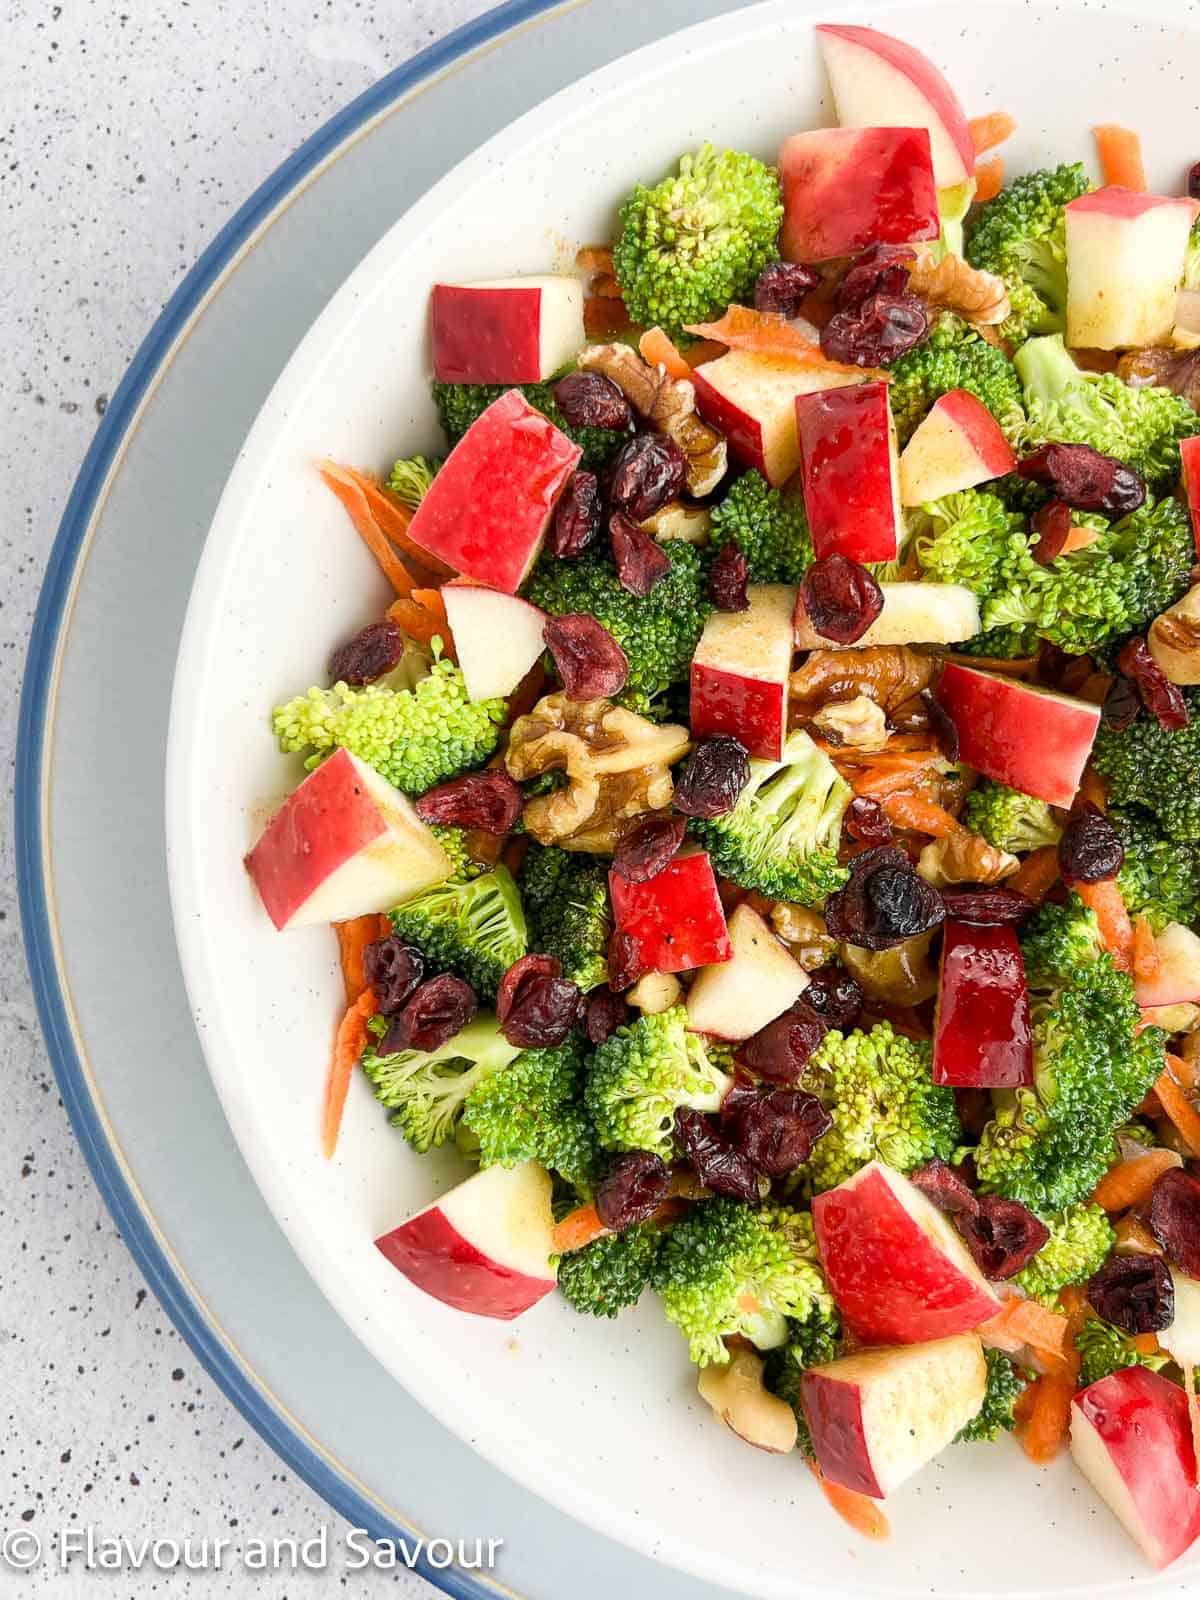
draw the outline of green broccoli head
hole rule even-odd
[[[405,942],[416,946],[436,970],[452,970],[464,977],[480,995],[493,999],[506,970],[528,950],[527,932],[520,894],[509,870],[500,863],[490,871],[474,877],[448,880],[403,903],[390,913],[393,929]]]
[[[987,407],[1009,439],[1018,439],[1025,424],[1020,381],[1010,359],[955,316],[942,316],[930,337],[891,363],[888,391],[899,442],[903,447],[938,397],[955,389],[967,389]]]
[[[1125,858],[1116,880],[1130,915],[1144,915],[1155,933],[1161,932],[1170,921],[1192,926],[1200,919],[1200,844],[1183,844],[1165,837],[1149,814],[1133,808],[1113,808],[1107,814],[1125,846]]]
[[[446,1044],[433,1051],[407,1050],[382,1055],[378,1048],[388,1027],[386,1018],[374,1018],[370,1026],[376,1042],[368,1046],[362,1058],[363,1069],[374,1086],[377,1099],[393,1112],[392,1122],[421,1154],[442,1145],[454,1134],[469,1093],[491,1075],[508,1067],[521,1053],[505,1039],[493,1013],[480,1013]]]
[[[1116,808],[1138,807],[1147,812],[1163,835],[1174,844],[1200,845],[1200,788],[1195,779],[1200,767],[1200,688],[1187,688],[1182,691],[1189,714],[1189,724],[1176,731],[1165,730],[1150,716],[1139,717],[1130,727],[1119,731],[1102,722],[1093,748],[1092,765],[1106,780],[1109,802]]]
[[[781,761],[751,760],[748,779],[733,810],[717,818],[692,820],[691,832],[706,847],[716,872],[746,889],[755,889],[770,898],[817,906],[846,881],[849,871],[838,863],[837,855],[843,817],[853,794],[830,760],[802,729],[787,736]]]
[[[984,1399],[977,1415],[959,1431],[955,1438],[955,1443],[994,1442],[1004,1432],[1011,1432],[1015,1427],[1014,1405],[1025,1387],[1024,1380],[1008,1356],[996,1349],[988,1349],[984,1351],[987,1368],[987,1383]]]
[[[588,855],[540,845],[532,841],[519,871],[519,884],[524,905],[531,949],[559,960],[564,976],[588,991],[607,981],[607,946],[613,929],[606,863]]]
[[[914,533],[913,550],[924,577],[936,582],[962,584],[974,591],[982,605],[1006,587],[1012,573],[1030,559],[1025,517],[1008,509],[996,495],[980,490],[964,490],[925,504],[913,515]]]
[[[1029,1263],[1010,1281],[1023,1295],[1050,1304],[1062,1288],[1085,1281],[1098,1271],[1107,1259],[1115,1241],[1115,1233],[1103,1209],[1097,1205],[1084,1203],[1071,1206],[1046,1220],[1051,1236]]]
[[[807,1169],[815,1192],[834,1188],[876,1158],[906,1175],[934,1157],[950,1160],[962,1136],[953,1091],[932,1083],[930,1044],[898,1035],[888,1023],[878,1023],[868,1031],[856,1030],[848,1034],[830,1030],[806,1064],[798,1086],[818,1096],[831,1114],[832,1126],[814,1147]]]
[[[1134,1337],[1100,1318],[1089,1316],[1074,1338],[1081,1359],[1078,1387],[1084,1388],[1128,1367],[1141,1366],[1157,1372],[1170,1363],[1171,1357],[1165,1352],[1139,1352]]]
[[[639,184],[620,207],[621,232],[614,250],[614,268],[632,321],[644,327],[659,325],[674,338],[688,325],[712,319],[748,294],[761,270],[777,256],[776,242],[784,211],[777,171],[746,154],[705,145],[680,159],[677,170],[649,188]]]
[[[581,1100],[586,1062],[580,1040],[573,1038],[556,1047],[524,1050],[504,1069],[484,1078],[467,1093],[461,1124],[478,1139],[480,1165],[512,1167],[531,1160],[560,1175],[582,1193],[589,1193],[598,1175],[599,1155],[591,1122]]]
[[[980,834],[996,848],[1018,854],[1057,843],[1064,828],[1046,802],[992,780],[983,780],[968,794],[963,813],[963,820],[967,827]]]
[[[687,1336],[691,1360],[702,1366],[729,1360],[724,1340],[736,1333],[765,1351],[782,1346],[788,1340],[791,1319],[806,1324],[815,1318],[834,1325],[837,1313],[819,1266],[811,1216],[779,1206],[751,1207],[720,1197],[697,1206],[671,1231],[657,1263],[654,1282],[668,1317]]]
[[[613,1318],[624,1308],[634,1305],[652,1281],[658,1260],[667,1237],[667,1231],[655,1224],[642,1223],[620,1232],[601,1236],[582,1248],[560,1257],[557,1266],[558,1287],[573,1309],[583,1314]]]
[[[1003,338],[1018,345],[1032,334],[1057,332],[1065,326],[1067,280],[1065,238],[1065,206],[1092,188],[1081,162],[1021,175],[1004,187],[994,199],[981,206],[966,230],[966,258],[971,266],[995,273],[1005,280],[1011,304],[1010,315],[998,330]]]
[[[570,426],[554,399],[554,388],[560,374],[540,383],[516,385],[459,384],[434,383],[432,393],[445,432],[451,446],[455,445],[471,425],[490,404],[513,387],[518,388],[532,407],[539,411],[583,450],[580,466],[594,472],[602,467],[630,437],[630,430]]]
[[[733,544],[746,558],[750,582],[799,584],[815,557],[801,494],[771,487],[762,475],[751,468],[737,478],[722,501],[713,509],[709,545],[716,551]]]
[[[407,795],[420,795],[439,783],[484,764],[496,749],[507,710],[504,699],[471,702],[459,667],[436,655],[428,672],[412,689],[396,690],[377,684],[355,689],[341,683],[328,690],[314,688],[275,709],[271,724],[283,753],[309,753],[305,765],[311,769],[336,748],[344,747]]]
[[[682,1108],[710,1112],[718,1109],[731,1081],[709,1062],[701,1038],[688,1030],[686,1008],[678,1005],[662,1013],[643,1016],[631,1025],[621,1028],[597,1048],[586,1083],[585,1101],[602,1147],[614,1151],[645,1149],[670,1162],[674,1154],[674,1116]]]
[[[420,505],[441,465],[440,460],[429,458],[419,454],[408,458],[402,458],[395,461],[387,478],[387,487],[402,503],[415,510]]]

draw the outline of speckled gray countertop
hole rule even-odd
[[[490,0],[177,0],[123,6],[116,0],[4,0],[0,12],[0,534],[0,748],[6,791],[11,789],[16,699],[39,583],[64,501],[109,394],[168,295],[216,230],[282,159],[334,111],[430,40],[489,8]],[[321,1501],[283,1469],[196,1363],[141,1279],[95,1190],[58,1098],[30,997],[16,912],[9,795],[0,838],[0,1065],[5,1101],[0,1123],[0,1533],[28,1526],[44,1537],[73,1524],[94,1524],[113,1534],[214,1538],[239,1533],[308,1537],[332,1517]],[[0,1594],[74,1596],[97,1589],[120,1600],[160,1594],[282,1598],[323,1588],[433,1596],[415,1575],[257,1574],[238,1566],[194,1576],[146,1570],[72,1577],[45,1568],[19,1579],[0,1568]]]

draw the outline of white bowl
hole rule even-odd
[[[682,1341],[650,1300],[613,1324],[578,1317],[553,1295],[513,1326],[460,1315],[419,1293],[377,1254],[372,1239],[460,1176],[454,1154],[414,1157],[358,1078],[353,1086],[336,1161],[320,1158],[318,1128],[328,1051],[341,991],[329,932],[273,933],[240,862],[298,769],[275,751],[267,720],[271,705],[321,680],[329,648],[378,612],[386,593],[374,565],[311,465],[321,455],[380,470],[396,455],[439,446],[428,386],[425,301],[431,281],[567,267],[578,244],[608,237],[619,198],[707,137],[771,157],[786,134],[834,120],[810,26],[836,8],[779,0],[692,29],[588,77],[519,121],[442,181],[386,235],[332,301],[295,354],[254,426],[222,500],[198,575],[179,656],[168,766],[168,835],[176,928],[192,1003],[211,1071],[243,1153],[292,1244],[333,1304],[386,1368],[437,1416],[522,1483],[593,1526],[655,1557],[753,1594],[1094,1595],[1133,1583],[1164,1592],[1200,1572],[1195,1557],[1152,1581],[1121,1531],[1066,1462],[1039,1473],[1012,1443],[952,1449],[887,1505],[896,1535],[889,1545],[862,1544],[829,1512],[800,1460],[755,1453],[714,1422],[699,1399]],[[970,114],[1005,108],[1021,123],[1005,154],[1010,171],[1090,155],[1089,125],[1113,117],[1142,130],[1152,182],[1174,191],[1200,146],[1193,77],[1184,66],[1197,34],[1160,4],[1127,16],[1065,4],[864,4],[854,20],[875,21],[927,51],[948,74]]]

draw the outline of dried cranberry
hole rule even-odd
[[[1189,718],[1186,702],[1178,686],[1170,682],[1152,656],[1144,639],[1136,637],[1123,646],[1117,657],[1118,670],[1134,683],[1141,702],[1164,730],[1175,731],[1187,725]]]
[[[1125,730],[1133,724],[1141,713],[1142,707],[1141,699],[1134,684],[1125,676],[1118,676],[1113,682],[1102,704],[1102,718],[1105,725],[1118,732]]]
[[[609,987],[600,987],[587,996],[584,1027],[588,1040],[594,1045],[602,1044],[629,1021],[630,1010],[629,1005],[621,995],[615,994]]]
[[[329,662],[329,674],[332,681],[354,686],[361,686],[373,682],[395,667],[400,660],[404,649],[404,633],[394,621],[388,619],[366,625],[353,637],[335,651]]]
[[[427,1052],[435,1051],[455,1037],[471,1020],[477,1009],[476,995],[470,985],[456,975],[444,973],[421,984],[413,993],[402,1010],[395,1015],[384,1038],[380,1053],[389,1054],[404,1050]]]
[[[1100,1317],[1127,1333],[1134,1335],[1157,1332],[1169,1327],[1174,1319],[1174,1281],[1166,1262],[1151,1254],[1116,1254],[1088,1281],[1087,1300]]]
[[[864,367],[884,367],[918,344],[928,334],[928,317],[920,301],[908,294],[890,295],[881,293],[869,296],[855,309],[836,312],[821,331],[821,351],[829,359]]]
[[[622,838],[614,851],[613,870],[629,883],[644,883],[661,872],[676,855],[682,845],[686,830],[686,818],[659,813],[650,815]]]
[[[1058,863],[1065,882],[1091,884],[1114,879],[1123,863],[1125,853],[1123,843],[1113,827],[1094,804],[1086,801],[1069,820],[1058,842]]]
[[[507,969],[498,986],[494,1009],[498,1022],[504,1024],[523,985],[529,980],[539,977],[558,978],[561,974],[561,963],[554,957],[532,953],[520,958]]]
[[[568,425],[573,428],[591,427],[615,430],[627,429],[633,420],[629,402],[619,386],[605,375],[595,371],[575,371],[564,376],[554,387],[554,400]]]
[[[883,591],[872,574],[861,564],[843,555],[833,555],[814,562],[807,570],[802,580],[798,605],[817,634],[836,643],[848,645],[859,640],[882,611]]]
[[[830,963],[812,971],[797,1006],[815,1015],[829,1028],[845,1031],[857,1021],[865,1000],[864,992],[854,977],[843,967],[836,963]]]
[[[398,1012],[424,978],[425,964],[422,954],[393,934],[367,946],[363,953],[363,975],[374,993],[379,1012],[386,1016]]]
[[[1112,516],[1123,516],[1139,508],[1145,500],[1146,490],[1143,480],[1128,466],[1084,444],[1048,444],[1018,463],[1018,474],[1048,486],[1058,498],[1077,510],[1099,512]]]
[[[610,516],[609,527],[613,558],[621,586],[636,596],[645,597],[667,576],[671,568],[670,558],[663,547],[626,515],[619,511]]]
[[[745,555],[733,544],[722,547],[710,570],[708,586],[709,595],[716,609],[726,612],[741,612],[749,609],[748,586],[748,565]]]
[[[760,1077],[776,1083],[791,1084],[799,1079],[810,1056],[820,1044],[830,1025],[823,1019],[797,1005],[768,1024],[744,1043],[737,1052],[737,1062]]]
[[[910,1181],[940,1210],[950,1215],[973,1214],[979,1210],[980,1201],[971,1188],[954,1168],[941,1159],[935,1158],[910,1175]]]
[[[976,1263],[987,1278],[997,1281],[1010,1278],[1024,1267],[1050,1238],[1047,1226],[1021,1203],[992,1196],[977,1199],[975,1208],[957,1216],[957,1225]]]
[[[930,689],[923,689],[920,696],[925,707],[931,729],[937,742],[938,748],[947,761],[957,764],[960,754],[960,741],[957,726]]]
[[[733,809],[749,775],[749,757],[746,748],[732,736],[720,735],[700,742],[693,750],[674,791],[674,804],[677,810],[688,816],[707,819],[727,814]]]
[[[733,1144],[742,1150],[759,1172],[770,1178],[783,1177],[808,1160],[815,1144],[832,1127],[832,1118],[817,1096],[799,1090],[777,1088],[753,1097],[728,1119],[722,1116],[722,1129]]]
[[[1171,1260],[1189,1277],[1200,1277],[1200,1182],[1182,1168],[1173,1168],[1160,1175],[1152,1189],[1149,1218],[1151,1231],[1163,1246]]]
[[[600,533],[603,521],[602,500],[597,475],[587,471],[577,471],[569,481],[556,506],[545,545],[551,555],[564,559],[572,559],[581,555],[594,544]]]
[[[639,1150],[617,1156],[596,1189],[594,1203],[598,1217],[605,1227],[615,1232],[623,1231],[648,1219],[668,1195],[671,1185],[671,1172],[658,1155],[651,1152]]]
[[[521,958],[506,973],[497,996],[496,1013],[507,1042],[523,1048],[544,1048],[562,1044],[574,1028],[580,1013],[580,990],[574,982],[561,977],[559,962],[547,957],[532,955]]]
[[[678,445],[664,434],[644,433],[631,438],[617,453],[610,466],[609,497],[614,509],[624,512],[635,524],[646,520],[683,489],[686,477],[686,458]]]
[[[862,853],[851,862],[851,876],[844,888],[829,897],[824,908],[828,933],[839,941],[874,950],[890,948],[942,924],[946,912],[939,893],[917,875],[906,853],[894,846],[879,846]]]
[[[892,825],[879,802],[868,797],[857,797],[851,801],[843,818],[844,829],[850,837],[868,844],[882,844],[890,842],[894,836]]]
[[[1193,199],[1200,199],[1200,161],[1189,168],[1187,183],[1187,192],[1189,197]]]
[[[546,620],[544,638],[569,700],[580,702],[611,697],[623,688],[628,679],[629,664],[624,652],[608,630],[593,617],[580,613],[570,613]]]
[[[723,1136],[704,1114],[687,1108],[675,1112],[675,1133],[684,1156],[708,1189],[756,1205],[763,1195],[759,1173],[747,1155]]]
[[[911,247],[876,242],[854,258],[838,285],[834,297],[834,309],[839,312],[856,310],[869,296],[881,294],[892,297],[906,295],[909,288],[910,270],[916,259],[915,251]]]
[[[1071,507],[1062,499],[1053,498],[1031,513],[1029,520],[1030,532],[1038,537],[1032,552],[1034,560],[1040,564],[1047,565],[1060,555],[1073,527]]]
[[[613,933],[609,942],[607,953],[608,983],[610,990],[619,995],[633,987],[648,969],[643,962],[639,943],[633,935],[626,930],[618,928]]]
[[[754,308],[759,311],[778,314],[789,319],[796,317],[805,298],[821,281],[819,272],[799,263],[777,261],[770,264],[759,274],[754,287]]]
[[[944,889],[940,891],[947,916],[956,920],[978,926],[1016,925],[1024,920],[1034,909],[1032,900],[1019,892],[1001,887],[986,887],[981,889],[965,888]]]
[[[492,769],[469,774],[436,787],[417,800],[415,808],[422,821],[482,831],[494,835],[505,835],[514,827],[522,812],[523,795],[519,786],[502,770]]]

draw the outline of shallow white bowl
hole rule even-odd
[[[200,1037],[233,1130],[263,1192],[315,1280],[378,1359],[441,1419],[517,1479],[567,1511],[640,1550],[740,1590],[776,1597],[806,1592],[1022,1596],[1184,1586],[1200,1572],[1196,1557],[1152,1581],[1113,1520],[1065,1463],[1037,1473],[1012,1445],[952,1449],[887,1506],[897,1535],[889,1545],[859,1544],[828,1511],[800,1462],[755,1453],[714,1423],[699,1399],[681,1340],[650,1302],[612,1324],[578,1318],[553,1296],[513,1326],[459,1315],[416,1291],[376,1253],[372,1239],[461,1175],[454,1154],[415,1158],[360,1081],[354,1082],[337,1160],[321,1160],[317,1130],[328,1051],[341,993],[328,931],[275,935],[261,910],[240,859],[298,772],[275,752],[266,722],[271,705],[321,679],[330,647],[377,612],[386,595],[375,568],[311,464],[320,455],[382,470],[394,455],[439,445],[428,385],[424,308],[431,281],[565,267],[578,244],[608,236],[620,196],[706,137],[771,157],[786,134],[833,120],[810,26],[835,8],[775,0],[680,34],[585,79],[519,121],[435,187],[374,249],[311,329],[257,420],[227,487],[200,568],[179,656],[168,766],[168,837],[176,928]],[[1114,117],[1143,131],[1152,182],[1174,191],[1200,147],[1200,123],[1186,61],[1198,38],[1177,7],[1143,7],[1135,14],[996,0],[987,4],[864,4],[853,20],[876,21],[927,51],[947,72],[971,114],[1002,107],[1019,117],[1021,131],[1004,151],[1010,170],[1090,155],[1089,123]]]

